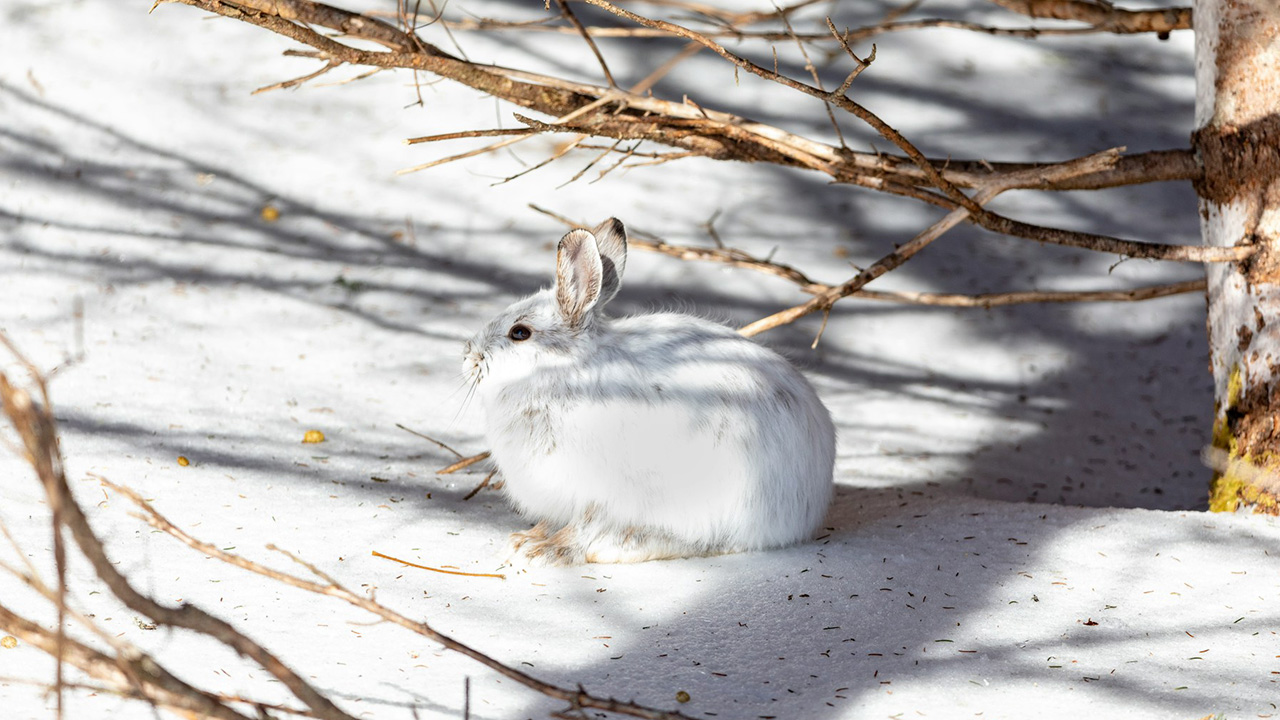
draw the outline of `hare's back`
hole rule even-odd
[[[776,414],[805,416],[821,407],[811,386],[786,358],[722,325],[696,317],[672,313],[664,313],[617,320],[610,324],[608,341],[603,342],[593,364],[595,380],[616,389],[626,387],[631,398],[664,404],[688,403],[692,409],[732,408],[734,414],[754,414],[754,420],[772,424],[779,420]]]
[[[609,338],[600,348],[603,353],[625,356],[641,369],[665,372],[700,364],[723,371],[739,366],[769,372],[796,373],[787,360],[773,351],[743,336],[727,326],[698,317],[675,313],[658,313],[612,320],[609,325]]]

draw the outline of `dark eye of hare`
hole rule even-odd
[[[513,325],[508,333],[508,337],[513,341],[520,342],[529,339],[532,335],[532,331],[528,326],[521,324]]]

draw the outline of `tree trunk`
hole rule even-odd
[[[1248,510],[1280,515],[1280,315],[1280,3],[1275,0],[1196,0],[1194,10],[1197,98],[1193,144],[1204,167],[1204,177],[1197,184],[1205,243],[1218,246],[1255,245],[1259,250],[1245,262],[1208,265],[1209,339],[1216,405],[1213,444],[1225,461],[1217,466],[1210,489],[1210,509],[1217,511]]]

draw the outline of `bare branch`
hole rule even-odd
[[[1005,9],[1033,18],[1045,18],[1080,21],[1088,24],[1092,30],[1119,34],[1154,33],[1166,36],[1172,31],[1192,29],[1192,7],[1171,7],[1136,11],[1117,8],[1110,3],[1093,0],[989,0]]]
[[[241,8],[260,13],[259,17],[276,17],[285,21],[319,25],[337,30],[347,36],[374,41],[393,51],[402,52],[424,46],[410,35],[389,24],[367,16],[326,5],[298,0],[236,0],[235,7],[228,8],[231,12],[240,14],[242,20],[253,16]]]
[[[91,677],[109,684],[119,692],[129,695],[131,689],[140,697],[156,705],[194,713],[219,720],[252,720],[248,717],[225,705],[217,696],[196,689],[170,674],[149,657],[140,653],[135,657],[111,657],[70,638],[60,640],[55,633],[48,630],[0,605],[0,626],[23,641],[51,655],[60,654],[66,661]],[[127,665],[128,673],[121,668],[121,664]]]
[[[651,19],[618,7],[605,0],[584,0],[616,15],[645,26],[664,30],[674,35],[701,43],[736,66],[758,76],[819,99],[830,98],[831,102],[867,123],[886,139],[898,146],[925,175],[930,184],[942,191],[948,202],[938,203],[967,211],[960,219],[971,218],[975,224],[1006,235],[1139,258],[1204,262],[1238,261],[1253,253],[1253,247],[1220,248],[1200,246],[1168,246],[1124,240],[1096,234],[1075,232],[1038,226],[1001,216],[984,209],[981,204],[965,195],[953,184],[944,178],[927,158],[899,132],[867,109],[845,96],[834,97],[818,88],[769,70],[730,52],[713,40],[687,28],[664,21]]]
[[[960,206],[965,208],[977,217],[983,214],[983,210],[948,181],[943,178],[921,152],[895,129],[864,107],[845,96],[833,97],[818,87],[814,87],[762,67],[742,57],[730,52],[713,40],[693,30],[661,20],[648,18],[618,7],[605,0],[584,0],[590,4],[600,7],[615,15],[644,26],[665,30],[671,34],[700,43],[737,67],[750,73],[821,100],[829,99],[832,103],[863,121],[899,148],[916,164],[929,180],[931,184]]]
[[[605,97],[645,116],[645,122],[624,113],[593,114],[575,124],[573,131],[618,139],[645,139],[687,150],[712,159],[769,162],[818,170],[845,182],[878,189],[885,183],[927,184],[929,176],[911,160],[878,153],[852,152],[820,143],[732,115],[641,95],[643,82],[633,94],[497,66],[483,66],[458,60],[427,44],[425,53],[373,53],[342,45],[301,25],[268,15],[248,15],[223,3],[206,0],[163,0],[191,5],[254,24],[316,48],[319,52],[289,51],[296,55],[341,60],[350,64],[429,71],[515,104],[555,117],[563,117]],[[1121,159],[1114,168],[1056,184],[1042,185],[1040,189],[1096,189],[1143,182],[1196,179],[1200,173],[1188,149],[1139,154]],[[943,160],[929,161],[947,180],[960,187],[975,187],[990,174],[1025,169],[1028,164]],[[697,118],[711,124],[701,134],[678,127],[677,121]],[[326,15],[318,9],[302,18],[309,24],[317,24]],[[295,16],[310,7],[328,7],[294,0]],[[777,152],[779,147],[791,149],[786,153]]]
[[[1001,27],[966,21],[941,18],[929,18],[905,21],[890,21],[848,29],[848,40],[861,40],[888,34],[933,29],[951,29],[1003,37],[1034,39],[1041,37],[1075,36],[1105,32],[1114,33],[1165,33],[1159,28],[1168,26],[1170,30],[1191,29],[1190,18],[1182,13],[1188,8],[1170,8],[1163,10],[1141,11],[1124,11],[1136,13],[1132,17],[1109,26],[1057,27]],[[514,22],[481,18],[443,21],[446,27],[453,30],[482,32],[505,31],[556,33],[575,33],[573,28],[546,24],[546,21]],[[718,29],[702,31],[707,37],[729,40],[774,42],[792,39],[793,35],[781,30],[750,31],[731,24],[725,24]],[[651,38],[668,36],[664,31],[645,27],[587,26],[586,30],[595,38]],[[831,39],[829,34],[819,31],[795,33],[793,37],[804,42],[823,42]],[[1167,15],[1167,20],[1143,17],[1144,13]],[[381,14],[374,10],[371,15]]]
[[[874,61],[876,53],[876,47],[873,43],[871,51],[866,59],[859,58],[849,45],[848,36],[848,29],[843,35],[838,32],[830,18],[827,18],[826,23],[829,31],[849,57],[855,61],[855,67],[847,76],[844,82],[833,94],[840,95],[845,95],[856,79]]]
[[[1208,283],[1203,279],[1147,286],[1125,290],[1083,291],[1019,291],[970,295],[956,294],[861,290],[850,297],[944,307],[989,309],[995,307],[1021,304],[1044,303],[1115,302],[1134,302],[1205,291]]]
[[[938,307],[987,308],[1019,304],[1085,302],[1118,302],[1139,301],[1201,291],[1207,286],[1204,279],[1156,285],[1124,290],[1072,291],[1019,291],[996,293],[966,294],[868,290],[864,288],[851,292],[846,296],[861,299]],[[821,295],[838,287],[815,281],[795,267],[771,260],[758,258],[738,249],[727,247],[704,248],[671,244],[634,227],[630,227],[629,247],[665,255],[681,260],[711,261],[753,270],[778,277],[794,283],[800,290],[811,295]],[[530,203],[531,208],[563,223],[571,228],[590,229],[590,224],[577,222],[551,210]]]
[[[190,604],[172,608],[161,605],[148,596],[136,590],[111,561],[67,485],[53,417],[44,380],[38,370],[0,333],[0,341],[27,370],[40,396],[39,403],[26,391],[13,385],[5,374],[0,373],[0,406],[24,444],[28,461],[43,485],[50,508],[57,508],[59,524],[55,538],[60,536],[62,527],[67,528],[98,577],[117,598],[127,606],[159,623],[189,629],[210,636],[253,660],[279,680],[319,717],[331,720],[354,720],[271,653],[239,632],[229,624]],[[60,619],[65,611],[64,603],[60,603],[59,638],[64,625]]]
[[[580,689],[570,689],[547,683],[503,663],[478,650],[434,629],[425,622],[410,619],[370,598],[354,593],[317,568],[287,553],[293,559],[311,571],[323,581],[316,582],[266,567],[248,559],[221,549],[212,544],[197,540],[173,524],[138,494],[128,489],[112,485],[143,511],[145,520],[153,527],[164,532],[197,551],[232,565],[302,590],[339,599],[396,625],[409,630],[440,644],[446,648],[470,658],[503,676],[548,697],[569,703],[572,708],[601,710],[649,720],[692,720],[681,713],[651,708],[634,703],[599,697]]]
[[[877,278],[903,264],[921,250],[964,219],[970,212],[965,208],[956,208],[946,216],[845,283],[820,294],[807,302],[753,322],[739,329],[740,334],[751,336],[772,328],[789,323],[818,310],[829,311],[836,301],[851,294]],[[1063,163],[1058,166],[1011,174],[978,190],[971,203],[982,206],[1002,192],[1018,187],[1037,176],[1045,178],[1060,177],[1089,172],[1113,162],[1119,151],[1110,150]]]
[[[739,333],[749,337],[779,326],[791,323],[818,310],[826,312],[840,299],[850,295],[877,278],[903,264],[925,247],[966,218],[969,213],[965,208],[957,208],[906,243],[874,263],[844,284],[823,292],[807,302],[753,322],[739,329]],[[985,203],[999,193],[999,188],[988,191],[980,190],[975,197],[974,202]]]
[[[316,57],[331,61],[429,71],[555,118],[548,122],[516,114],[528,132],[479,149],[433,161],[401,172],[408,172],[491,151],[539,133],[569,133],[576,138],[549,159],[519,173],[524,174],[551,161],[589,136],[635,141],[649,140],[709,158],[771,163],[821,172],[836,181],[915,199],[948,211],[948,216],[866,272],[886,273],[957,222],[968,222],[1005,235],[1136,258],[1200,262],[1240,261],[1256,251],[1252,246],[1222,247],[1167,245],[1036,225],[991,212],[978,199],[1014,189],[1073,189],[1198,176],[1195,160],[1188,151],[1169,151],[1122,158],[1117,150],[1103,154],[1085,172],[1077,161],[1046,165],[994,164],[981,161],[954,162],[929,159],[893,127],[845,95],[851,81],[866,64],[848,45],[848,34],[839,34],[829,22],[827,30],[856,65],[837,94],[767,69],[729,51],[707,35],[667,21],[648,18],[604,0],[583,0],[621,19],[689,41],[688,47],[707,48],[742,70],[837,107],[861,119],[903,151],[906,157],[858,153],[798,136],[773,127],[703,107],[690,99],[678,103],[609,87],[600,87],[509,68],[483,66],[459,60],[423,42],[409,51],[371,52],[349,47],[317,34],[310,26],[328,18],[319,3],[291,0],[284,3],[297,22],[287,22],[280,16],[240,13],[212,0],[170,0],[198,6],[262,26],[317,48]],[[833,300],[855,294],[872,276],[821,290],[800,314],[828,308]],[[409,45],[398,29],[389,27],[363,30],[391,48]],[[978,194],[971,198],[960,187],[978,188]],[[350,25],[350,13],[340,16]]]

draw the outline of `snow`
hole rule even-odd
[[[459,371],[461,342],[505,304],[549,281],[557,223],[525,207],[532,202],[590,222],[611,215],[677,243],[708,243],[700,225],[718,209],[717,231],[731,244],[837,281],[926,226],[936,213],[783,169],[688,161],[562,185],[590,158],[585,154],[499,186],[491,186],[553,148],[549,140],[403,177],[393,171],[472,146],[404,147],[406,137],[515,122],[489,98],[443,83],[423,86],[421,108],[410,75],[383,73],[356,83],[249,96],[252,89],[313,70],[311,63],[278,55],[290,42],[180,6],[8,0],[0,15],[0,326],[45,369],[77,353],[77,298],[83,303],[83,360],[57,372],[52,387],[71,482],[122,571],[162,601],[199,603],[270,648],[359,718],[460,717],[468,677],[471,713],[480,718],[541,718],[561,707],[468,660],[333,600],[305,594],[202,557],[143,524],[89,472],[132,486],[194,536],[286,570],[291,563],[264,548],[272,542],[386,604],[545,680],[703,717],[1073,717],[1097,712],[1130,718],[1277,717],[1280,700],[1280,529],[1273,518],[1203,513],[1208,472],[1197,459],[1213,418],[1202,298],[1186,296],[1142,304],[943,310],[847,302],[836,309],[817,351],[809,350],[817,320],[762,336],[806,370],[839,424],[838,493],[823,539],[788,550],[704,559],[510,573],[505,580],[432,574],[371,556],[373,550],[422,564],[493,573],[507,533],[526,527],[491,490],[463,500],[486,472],[435,476],[454,457],[396,426],[400,423],[471,453],[484,448],[477,408],[465,406]],[[1184,146],[1193,118],[1191,37],[1003,40],[951,31],[877,38],[878,61],[855,85],[862,101],[932,153],[993,159],[1062,158],[1124,143],[1134,150]],[[882,282],[885,288],[966,292],[1117,287],[1195,277],[1197,269],[1095,256],[957,229]],[[747,272],[635,254],[618,305],[629,313],[672,306],[741,324],[801,300],[789,285]],[[1199,242],[1194,197],[1186,186],[1161,186],[1092,194],[1010,194],[997,207],[1038,222],[1171,242]],[[69,578],[76,606],[202,687],[282,702],[288,694],[263,671],[211,641],[167,629],[147,630],[75,561]],[[44,503],[19,458],[1,455],[0,515],[30,557],[48,572],[51,556]],[[51,718],[52,701],[20,679],[51,680],[52,661],[26,644],[0,651],[0,698],[6,718]],[[829,140],[831,127],[787,115],[780,92],[745,76],[725,98],[727,109]],[[718,60],[700,55],[658,89],[706,98],[731,80]],[[148,706],[103,694],[71,692],[69,718],[154,718]],[[7,575],[0,583],[4,604],[52,623],[52,614]],[[470,56],[512,63],[518,48],[459,34]],[[601,43],[622,83],[647,73],[622,47]],[[597,71],[588,52],[567,40],[560,61],[588,80]],[[324,445],[301,444],[308,429],[326,433]],[[851,144],[872,139],[847,125]]]

